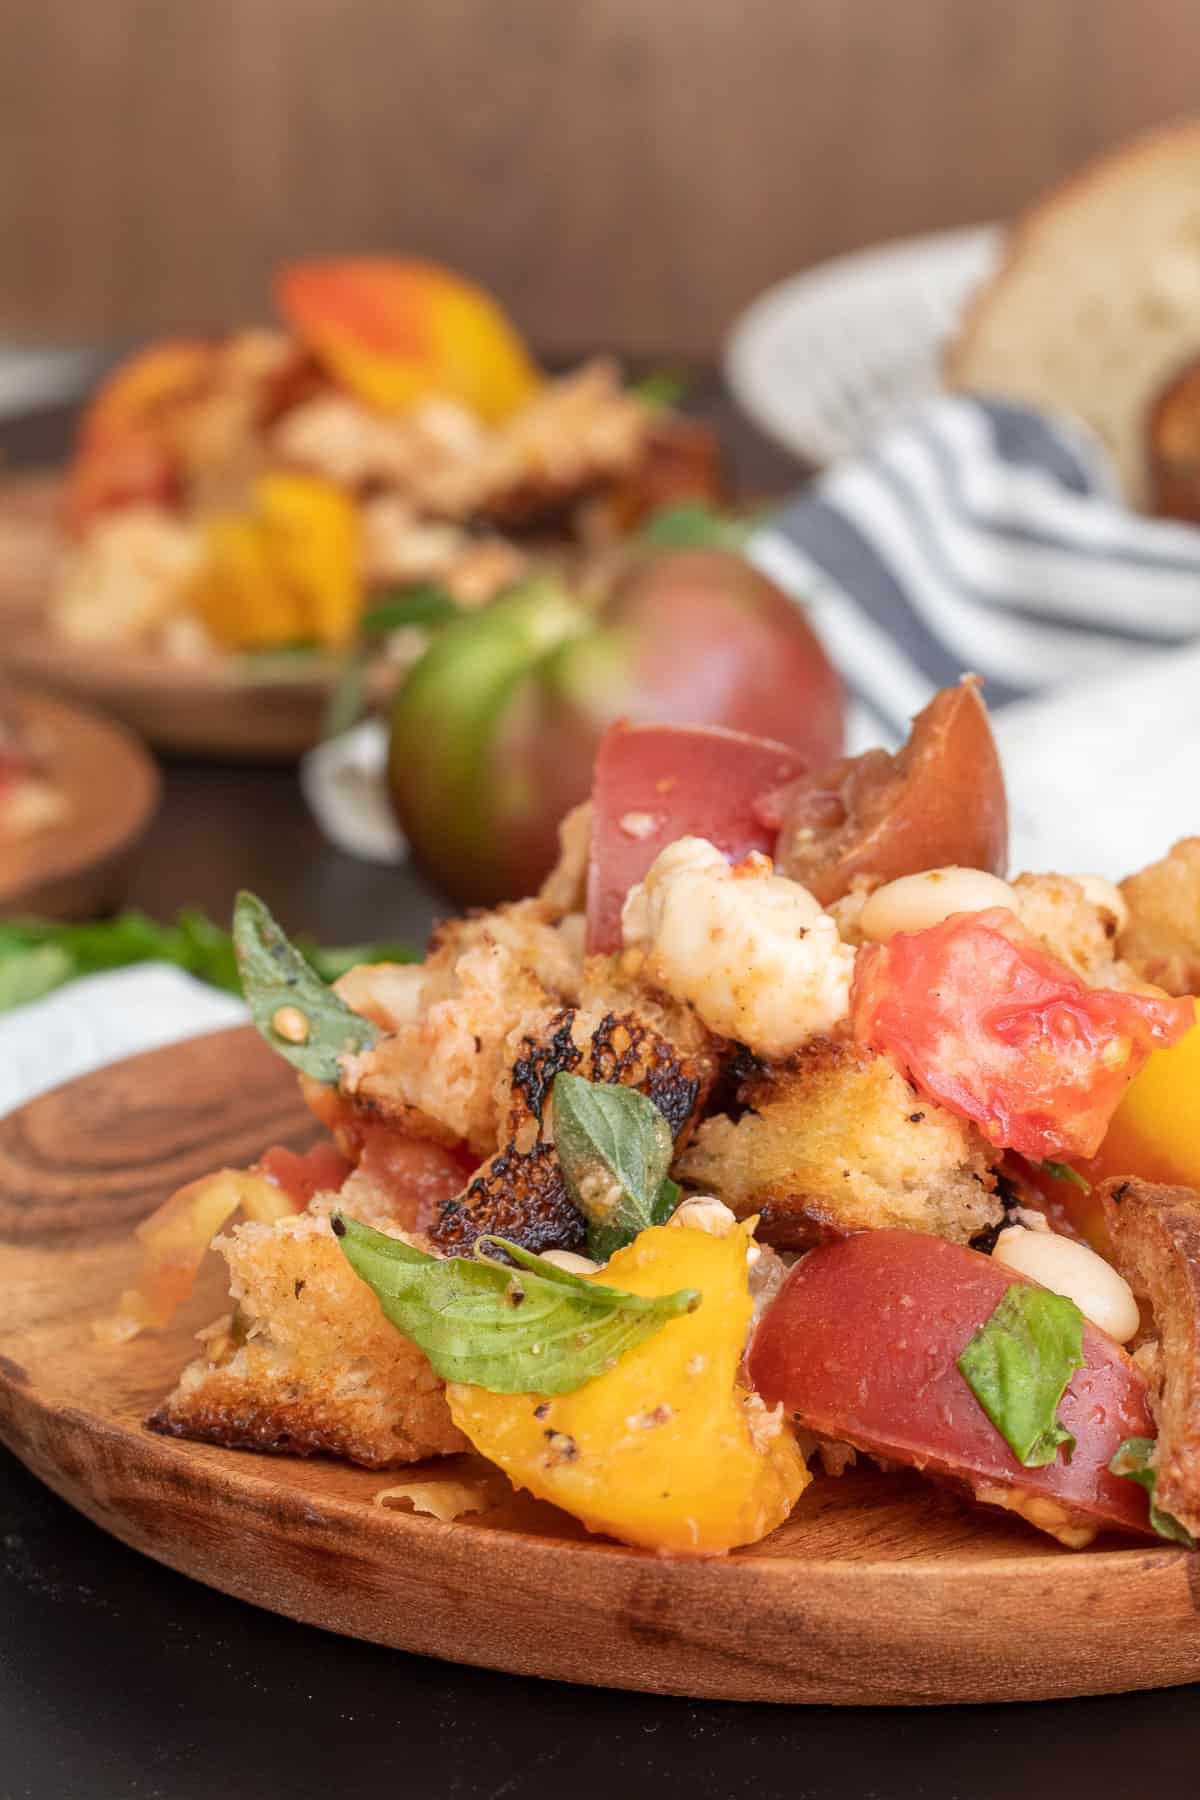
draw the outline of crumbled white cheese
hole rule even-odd
[[[713,845],[701,838],[684,838],[665,848],[626,900],[623,915],[624,945],[644,949],[653,978],[674,997],[691,1005],[710,1030],[742,1042],[769,1061],[781,1059],[814,1037],[827,1033],[847,1015],[855,952],[840,939],[836,925],[804,886],[774,874],[769,858],[756,854],[733,868]]]

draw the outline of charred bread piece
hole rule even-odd
[[[862,1230],[901,1227],[966,1243],[999,1221],[1003,1211],[991,1166],[996,1157],[973,1126],[916,1094],[888,1059],[867,1054],[847,1044],[818,1040],[782,1065],[760,1070],[741,1084],[737,1100],[746,1109],[738,1120],[718,1115],[703,1122],[674,1172],[691,1187],[716,1193],[740,1217],[760,1213],[759,1237],[781,1249],[797,1249]]]
[[[717,1060],[713,1053],[685,1054],[635,1013],[595,1013],[564,1007],[538,1035],[527,1034],[517,1043],[510,1071],[507,1107],[508,1141],[503,1151],[486,1163],[462,1194],[444,1202],[429,1235],[444,1254],[467,1253],[479,1234],[496,1233],[539,1253],[549,1248],[579,1250],[587,1237],[584,1221],[569,1198],[552,1141],[552,1089],[557,1074],[566,1070],[591,1081],[635,1087],[653,1100],[679,1142],[687,1138],[717,1077]]]
[[[1098,1191],[1118,1267],[1138,1297],[1150,1302],[1161,1347],[1156,1413],[1159,1431],[1155,1462],[1155,1504],[1200,1537],[1200,1195],[1188,1188],[1158,1185],[1135,1179],[1113,1179],[1102,1184]]]
[[[1154,983],[1175,996],[1200,993],[1200,836],[1180,839],[1165,856],[1119,884],[1129,910],[1129,921],[1118,939],[1117,951],[1141,979]]]

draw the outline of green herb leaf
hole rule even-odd
[[[327,702],[321,722],[321,737],[324,742],[351,729],[362,717],[366,709],[368,687],[369,655],[365,649],[355,648],[348,651],[343,658],[336,682]]]
[[[715,509],[700,501],[690,501],[664,507],[649,516],[638,530],[638,539],[643,544],[663,549],[702,548],[712,547],[741,552],[752,529],[752,522],[732,517]]]
[[[20,1006],[42,997],[68,981],[74,973],[74,965],[70,954],[62,945],[47,943],[0,956],[0,1012]]]
[[[366,637],[377,637],[412,626],[437,626],[457,616],[462,610],[448,589],[435,584],[416,584],[403,589],[378,601],[364,612],[359,624],[360,634]]]
[[[1039,1467],[1055,1462],[1060,1445],[1069,1459],[1075,1441],[1057,1420],[1057,1407],[1073,1373],[1083,1366],[1083,1315],[1073,1301],[1024,1282],[1011,1285],[989,1319],[977,1332],[959,1357],[957,1366],[977,1400],[1024,1467]]]
[[[276,645],[244,651],[239,655],[243,671],[248,679],[255,681],[274,681],[287,682],[308,674],[309,666],[325,654],[323,647],[312,641]]]
[[[422,959],[409,945],[386,940],[345,946],[316,946],[303,939],[294,939],[294,943],[317,974],[327,983],[335,982],[352,968],[362,965],[385,963],[412,963]]]
[[[322,981],[299,950],[289,940],[261,900],[244,891],[238,895],[234,916],[233,938],[242,987],[256,1025],[267,1043],[300,1071],[331,1085],[337,1081],[341,1056],[374,1045],[381,1035],[375,1024],[349,1009],[337,994]],[[303,1042],[295,1042],[277,1030],[281,1009],[300,1014],[307,1029]]]
[[[644,1298],[582,1279],[503,1239],[480,1238],[475,1257],[437,1258],[338,1213],[332,1222],[349,1263],[375,1292],[389,1321],[426,1354],[437,1376],[502,1393],[560,1394],[572,1391],[611,1367],[621,1355],[700,1303],[696,1289]],[[511,1262],[495,1261],[488,1249],[504,1252]]]
[[[681,371],[667,368],[652,371],[629,385],[628,392],[652,410],[657,411],[669,410],[677,406],[691,384],[688,376]]]
[[[1032,1165],[1041,1169],[1055,1179],[1071,1183],[1088,1195],[1091,1191],[1091,1183],[1078,1171],[1068,1164],[1047,1159]]]
[[[108,920],[79,925],[33,919],[0,922],[0,1013],[35,1000],[73,979],[147,961],[168,962],[214,987],[240,995],[242,990],[231,934],[195,908],[184,908],[172,924],[162,924],[138,912],[126,912]],[[333,981],[353,965],[382,962],[411,962],[415,953],[406,945],[387,942],[323,948],[298,938],[294,946],[325,981]]]
[[[594,1258],[603,1262],[640,1232],[668,1217],[678,1190],[666,1177],[675,1150],[671,1129],[652,1101],[635,1089],[615,1084],[592,1083],[563,1071],[554,1078],[554,1139],[569,1194],[588,1222],[588,1252]]]
[[[1115,1475],[1133,1480],[1144,1487],[1149,1497],[1149,1521],[1153,1530],[1165,1539],[1183,1544],[1190,1549],[1197,1548],[1196,1540],[1186,1527],[1171,1515],[1158,1507],[1155,1502],[1156,1474],[1154,1463],[1156,1440],[1145,1438],[1131,1438],[1122,1443],[1110,1461],[1109,1470]]]

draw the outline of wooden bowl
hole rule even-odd
[[[190,662],[135,648],[78,646],[61,640],[47,627],[46,608],[63,546],[56,524],[62,477],[47,473],[6,481],[0,488],[0,665],[10,673],[103,708],[159,748],[178,753],[292,761],[319,742],[325,713],[342,671],[335,656],[306,658],[293,669],[282,657],[268,673],[249,660],[233,655],[216,655]],[[396,671],[380,663],[371,672],[368,697],[372,703],[384,703],[395,685]]]
[[[33,831],[8,837],[0,830],[0,917],[31,915],[60,919],[84,918],[114,907],[123,899],[132,858],[158,807],[161,783],[155,762],[139,741],[124,727],[89,710],[40,693],[18,690],[4,697],[39,750],[47,780],[60,789],[66,802],[62,816]]]
[[[137,1264],[132,1227],[175,1187],[223,1164],[244,1165],[273,1141],[303,1148],[316,1134],[289,1073],[246,1027],[136,1057],[37,1099],[0,1124],[0,1437],[49,1486],[116,1537],[165,1563],[242,1599],[331,1630],[428,1655],[573,1682],[698,1696],[791,1702],[911,1704],[1044,1698],[1177,1684],[1200,1679],[1200,1554],[1111,1540],[1083,1553],[1067,1552],[1013,1518],[973,1509],[918,1477],[861,1470],[812,1484],[789,1523],[761,1544],[720,1560],[659,1556],[591,1537],[558,1510],[515,1494],[452,1522],[382,1509],[373,1497],[414,1471],[371,1473],[335,1462],[241,1453],[154,1437],[141,1424],[195,1350],[191,1333],[228,1308],[217,1259],[173,1328],[114,1350],[96,1346],[91,1322],[110,1308]]]

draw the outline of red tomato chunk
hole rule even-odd
[[[622,948],[621,913],[628,891],[643,878],[661,849],[685,836],[704,837],[736,863],[754,851],[773,852],[778,828],[763,824],[757,805],[760,796],[795,779],[806,767],[805,759],[786,745],[715,727],[633,726],[618,724],[607,732],[596,755],[592,790],[593,820],[587,897],[588,951],[607,954]]]
[[[286,1193],[299,1211],[304,1211],[316,1193],[339,1190],[350,1171],[350,1165],[332,1143],[319,1143],[306,1152],[298,1153],[283,1146],[276,1146],[266,1151],[255,1166],[257,1171]]]
[[[1099,1329],[1084,1323],[1084,1367],[1075,1374],[1061,1401],[1057,1416],[1076,1441],[1070,1461],[1026,1468],[1019,1463],[956,1367],[958,1356],[1020,1276],[984,1255],[944,1240],[894,1229],[863,1233],[814,1250],[795,1265],[757,1330],[749,1358],[753,1385],[769,1405],[780,1401],[808,1430],[958,1482],[985,1496],[989,1488],[1057,1501],[1071,1525],[1150,1532],[1145,1490],[1109,1472],[1108,1462],[1125,1438],[1154,1436],[1143,1376],[1127,1355]]]
[[[975,1123],[994,1145],[1012,1148],[1032,1159],[1067,1159],[1095,1154],[1128,1084],[1155,1048],[1176,1043],[1195,1022],[1193,1002],[1092,989],[1038,945],[1006,908],[959,914],[926,931],[900,934],[860,952],[851,999],[851,1026],[858,1043],[889,1056],[925,1094]]]

